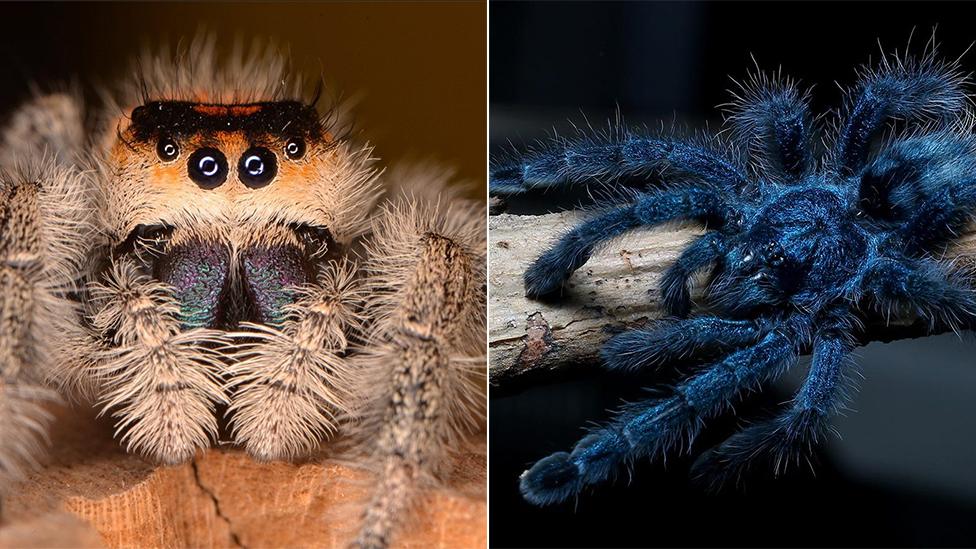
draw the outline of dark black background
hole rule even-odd
[[[687,478],[691,458],[679,457],[662,464],[641,462],[614,484],[601,486],[562,506],[537,509],[520,500],[516,476],[536,459],[571,446],[587,423],[606,419],[622,397],[635,398],[637,382],[584,366],[558,378],[492,388],[490,416],[490,538],[492,546],[969,546],[976,544],[976,429],[973,424],[976,389],[976,348],[971,337],[944,336],[863,347],[858,361],[866,378],[853,404],[854,413],[836,422],[844,440],[834,440],[819,452],[816,476],[800,471],[775,481],[757,474],[744,489],[709,495]],[[914,28],[913,44],[919,49],[936,28],[943,56],[956,58],[976,39],[971,6],[961,3],[722,3],[521,4],[493,2],[490,7],[490,141],[494,152],[510,139],[517,143],[540,137],[551,127],[566,128],[566,118],[604,120],[617,105],[631,123],[665,119],[715,127],[722,121],[715,106],[728,100],[729,76],[740,78],[752,65],[751,54],[765,70],[782,65],[784,72],[816,86],[813,104],[818,113],[836,105],[842,94],[835,83],[852,83],[856,67],[879,56],[879,40],[886,52],[904,48]],[[797,376],[735,407],[740,419],[768,413],[789,397]],[[720,441],[736,427],[737,418],[728,417],[712,422],[696,447],[700,450]],[[976,70],[976,52],[963,58],[963,67]]]

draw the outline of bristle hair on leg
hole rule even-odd
[[[442,479],[449,466],[451,454],[462,449],[466,439],[481,426],[484,415],[484,298],[484,217],[482,209],[455,201],[451,204],[427,203],[400,196],[382,210],[369,245],[370,312],[376,316],[367,339],[367,352],[361,360],[365,372],[362,393],[373,395],[361,412],[360,435],[366,440],[370,463],[379,476],[353,545],[364,549],[388,547],[419,491]]]
[[[220,380],[223,368],[221,348],[226,347],[227,341],[221,332],[208,329],[182,330],[178,320],[179,308],[168,287],[143,275],[130,260],[121,260],[113,265],[104,282],[92,283],[89,289],[98,312],[93,316],[93,325],[111,345],[102,350],[91,373],[102,387],[100,405],[118,419],[116,426],[128,450],[142,453],[162,463],[174,464],[189,460],[197,449],[208,446],[217,435],[216,404],[228,402]]]
[[[338,417],[352,410],[357,372],[346,358],[352,336],[362,331],[360,311],[364,298],[362,283],[356,279],[356,265],[344,259],[326,266],[315,285],[296,290],[296,301],[285,309],[286,319],[280,327],[245,323],[242,331],[232,334],[237,342],[234,348],[235,360],[230,368],[228,390],[233,394],[230,409],[233,436],[255,457],[266,460],[291,458],[309,453],[323,440],[333,435],[338,430]]]
[[[67,296],[78,287],[80,269],[90,232],[90,209],[86,199],[84,175],[74,169],[60,165],[52,155],[45,155],[29,163],[19,163],[0,173],[0,490],[22,477],[35,464],[47,435],[47,427],[52,418],[46,405],[58,400],[57,392],[48,387],[58,376],[57,367],[74,351],[65,344],[81,331],[79,313]]]
[[[27,101],[16,110],[0,133],[0,166],[14,166],[23,159],[38,156],[45,158],[44,162],[51,162],[67,166],[77,160],[85,144],[84,114],[78,90],[67,90],[62,92],[40,94]]]

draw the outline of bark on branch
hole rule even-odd
[[[525,298],[522,275],[533,260],[562,234],[584,218],[581,212],[571,211],[535,216],[501,214],[489,217],[489,251],[491,259],[489,298],[489,324],[490,378],[493,383],[505,382],[529,372],[543,372],[595,361],[602,344],[610,335],[626,327],[636,327],[661,316],[658,279],[700,230],[669,227],[639,230],[611,243],[599,251],[569,279],[563,298],[557,302],[545,303]],[[971,262],[976,253],[976,232],[970,231],[946,254],[947,258]],[[920,326],[871,332],[869,339],[891,340],[919,336],[924,332]]]

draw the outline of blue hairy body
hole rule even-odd
[[[690,141],[619,130],[611,135],[556,140],[492,166],[490,186],[493,194],[506,195],[579,184],[598,185],[613,192],[612,204],[568,232],[536,260],[524,275],[528,297],[559,297],[565,280],[587,261],[597,246],[632,229],[677,220],[699,221],[708,231],[689,245],[661,279],[661,296],[670,317],[618,335],[606,343],[601,353],[607,368],[637,371],[689,356],[713,357],[664,393],[626,406],[612,421],[591,431],[570,450],[545,457],[522,475],[521,490],[527,501],[542,505],[562,501],[611,476],[635,459],[661,454],[676,446],[690,447],[704,420],[722,412],[739,393],[774,378],[795,364],[801,352],[814,355],[806,380],[791,402],[775,418],[749,426],[703,456],[696,466],[719,480],[766,456],[777,472],[803,458],[828,430],[830,416],[846,403],[851,353],[865,317],[875,314],[925,320],[930,327],[971,327],[976,311],[972,288],[951,266],[938,260],[970,219],[976,204],[976,138],[972,136],[966,84],[955,65],[938,63],[931,52],[919,59],[886,59],[876,71],[866,71],[850,93],[825,141],[826,151],[819,150],[808,98],[793,82],[759,75],[741,89],[729,119],[730,136],[739,149],[704,140]],[[705,289],[710,313],[693,312],[689,289],[692,278],[703,270],[709,273]]]

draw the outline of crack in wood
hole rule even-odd
[[[230,541],[234,546],[243,549],[248,549],[241,541],[240,537],[234,530],[231,520],[222,512],[219,500],[215,493],[203,483],[200,475],[198,463],[195,456],[190,463],[195,481],[199,489],[210,498],[213,504],[214,512],[217,517],[227,524]]]

